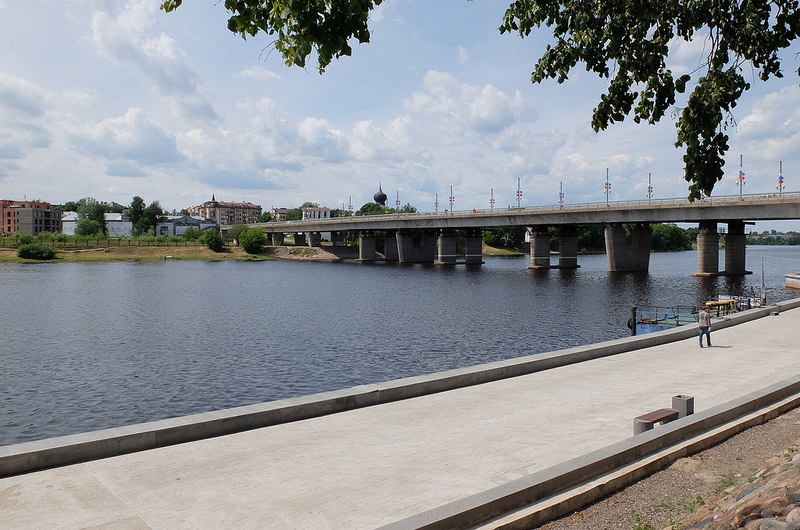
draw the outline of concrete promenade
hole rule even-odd
[[[696,414],[800,373],[800,309],[793,309],[712,332],[713,347],[700,349],[695,337],[483,384],[249,431],[8,477],[0,479],[0,528],[75,528],[98,527],[129,528],[374,528],[390,524],[518,479],[631,437],[634,416],[670,405],[671,396],[679,394],[694,396]]]

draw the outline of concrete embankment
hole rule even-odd
[[[540,354],[420,376],[361,386],[300,397],[145,423],[0,447],[0,477],[57,466],[65,465],[218,436],[370,406],[392,402],[533,373],[571,364],[681,340],[697,334],[692,325],[666,331]],[[773,311],[800,306],[799,300],[731,315],[715,322],[715,330],[763,317]]]
[[[0,448],[0,490],[14,491],[12,521],[33,527],[46,527],[50,517],[34,507],[57,499],[77,523],[110,524],[135,516],[151,527],[190,526],[201,519],[250,526],[293,527],[451,527],[468,525],[537,502],[563,507],[605,492],[676,457],[796,405],[800,379],[792,376],[796,360],[795,330],[800,323],[799,299],[726,317],[714,323],[714,348],[698,349],[695,326],[452,371],[276,402]],[[676,394],[695,396],[696,414],[631,438],[633,417],[665,405]],[[96,491],[90,507],[74,501],[76,480]],[[556,514],[557,508],[542,508],[518,514],[517,521]],[[75,466],[32,473],[28,471],[80,462]]]

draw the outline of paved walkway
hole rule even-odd
[[[794,375],[798,372],[800,308],[711,333],[715,347],[700,349],[695,338],[468,388],[215,438],[0,479],[0,528],[77,528],[111,526],[118,528],[374,528],[499,485],[629,437],[632,433],[632,417],[670,404],[673,394],[694,395],[696,411],[704,410]]]

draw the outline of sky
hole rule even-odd
[[[654,199],[686,197],[688,184],[683,179],[683,151],[674,147],[676,126],[671,115],[655,126],[634,124],[631,118],[598,134],[590,128],[591,114],[608,82],[578,67],[562,85],[553,80],[535,85],[529,80],[536,61],[550,40],[547,30],[534,31],[527,39],[497,31],[510,0],[387,0],[370,16],[371,43],[353,46],[353,55],[336,60],[320,76],[312,58],[306,68],[286,67],[265,34],[245,40],[226,29],[228,15],[221,0],[188,0],[174,13],[159,11],[159,0],[31,0],[24,3],[0,0],[0,198],[61,203],[87,197],[128,205],[136,194],[172,212],[211,200],[255,202],[264,208],[295,207],[309,200],[330,208],[361,207],[381,186],[390,206],[410,204],[421,211],[450,209],[451,186],[455,210],[487,209],[493,195],[496,207],[516,206],[517,183],[522,191],[521,207],[557,204],[561,188],[567,203],[605,202],[606,172],[611,184],[610,201],[646,200],[649,175]],[[781,161],[786,191],[800,190],[800,93],[796,44],[784,54],[786,78],[761,83],[750,70],[752,87],[735,110],[724,179],[715,188],[714,195],[736,195],[740,156],[746,177],[743,193],[775,193]],[[697,69],[705,42],[674,42],[669,66],[676,76]],[[800,229],[800,222],[758,223],[757,228]]]

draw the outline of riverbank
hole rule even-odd
[[[163,261],[168,259],[181,260],[204,260],[209,261],[266,259],[268,256],[250,256],[239,247],[226,247],[223,252],[216,253],[204,246],[126,246],[124,247],[111,247],[71,250],[57,250],[56,259],[46,261],[50,263],[69,262],[104,262],[127,261]],[[41,263],[44,261],[18,258],[16,249],[3,247],[0,251],[0,262],[33,263]]]
[[[55,259],[47,261],[51,263],[76,262],[114,262],[119,261],[146,262],[172,260],[239,261],[291,260],[302,261],[338,261],[344,259],[354,259],[358,257],[358,249],[350,247],[297,247],[291,246],[267,247],[259,254],[248,254],[240,247],[227,247],[221,252],[215,252],[204,246],[128,246],[72,250],[58,250]],[[42,263],[43,261],[19,258],[14,248],[1,248],[0,253],[0,263]]]
[[[245,252],[241,247],[231,246],[225,247],[222,252],[214,252],[204,246],[129,246],[115,247],[108,247],[72,250],[57,250],[56,258],[47,262],[53,263],[68,262],[162,261],[168,260],[245,261],[285,260],[294,261],[324,261],[328,262],[358,259],[358,248],[347,246],[323,246],[319,247],[289,246],[265,247],[261,253],[253,255]],[[0,248],[0,263],[41,263],[43,261],[19,258],[15,248]],[[522,253],[503,249],[499,249],[483,245],[483,254],[487,256],[498,256],[519,257]]]

